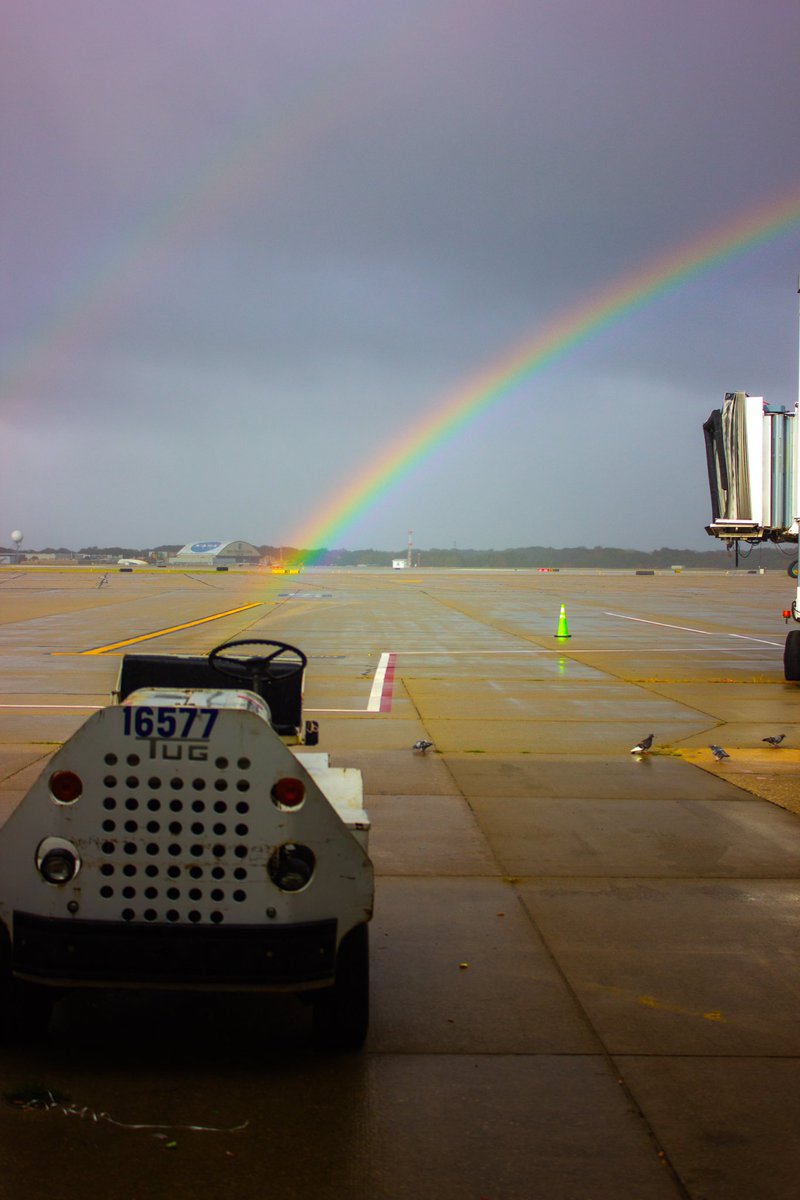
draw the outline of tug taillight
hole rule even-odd
[[[274,803],[281,808],[290,809],[298,808],[303,803],[305,796],[305,786],[302,780],[292,777],[282,777],[276,781],[271,791],[271,795]]]
[[[78,775],[68,770],[57,770],[50,777],[49,784],[51,795],[60,804],[71,804],[78,800],[82,793],[83,789],[82,781]]]

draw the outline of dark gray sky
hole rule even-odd
[[[28,547],[180,542],[228,537],[278,545],[325,518],[343,487],[479,374],[552,321],[654,260],[775,198],[800,193],[800,4],[793,0],[232,0],[8,0],[0,40],[0,429],[0,545],[19,527]],[[418,547],[504,547],[534,544],[712,548],[701,424],[726,390],[741,389],[793,407],[797,397],[797,273],[800,268],[800,224],[719,262],[580,343],[487,408],[483,416],[429,455],[332,545],[399,548],[412,528]]]

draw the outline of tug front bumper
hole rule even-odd
[[[279,926],[197,926],[58,919],[14,912],[12,966],[14,973],[29,979],[52,983],[221,988],[254,987],[282,989],[329,983],[336,972],[337,921],[333,919]]]

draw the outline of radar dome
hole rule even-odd
[[[18,545],[22,542],[23,538],[23,533],[18,530],[14,530],[10,535],[13,542]]]

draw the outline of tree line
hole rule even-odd
[[[458,569],[614,568],[665,569],[679,565],[688,569],[729,569],[735,565],[735,554],[715,544],[715,548],[703,551],[666,547],[649,551],[601,546],[588,547],[582,546],[560,548],[537,546],[489,550],[435,548],[424,550],[412,549],[412,566]],[[407,560],[408,549],[386,550],[303,549],[284,545],[279,547],[265,544],[258,548],[264,560],[312,563],[322,565],[352,567],[361,565],[387,567],[398,559]],[[182,545],[164,544],[147,548],[124,546],[87,546],[76,551],[66,547],[46,547],[40,550],[25,549],[23,555],[47,554],[62,557],[112,558],[153,556],[160,558],[177,554]],[[742,568],[762,566],[768,569],[781,569],[798,556],[795,544],[780,547],[766,543],[740,548],[739,564]],[[0,548],[0,554],[16,554],[18,550]]]

